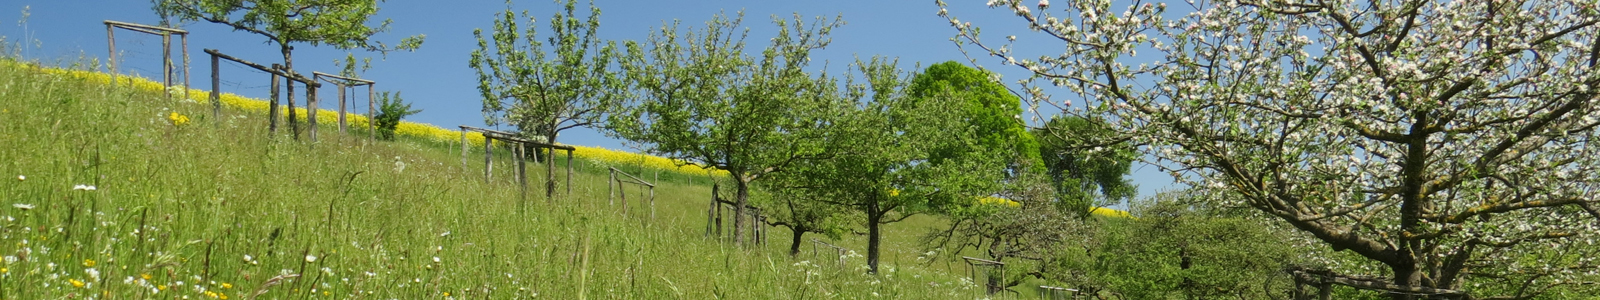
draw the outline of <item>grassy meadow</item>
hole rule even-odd
[[[740,249],[705,235],[705,212],[710,191],[708,176],[667,171],[656,193],[655,220],[636,201],[629,215],[606,201],[606,160],[580,158],[571,193],[545,200],[541,189],[542,166],[529,164],[532,191],[522,199],[501,151],[492,181],[484,182],[481,147],[463,168],[457,143],[412,136],[393,142],[367,143],[364,132],[339,135],[326,119],[319,142],[296,141],[284,129],[269,135],[264,112],[229,105],[220,118],[211,116],[210,103],[165,98],[161,92],[131,84],[114,87],[84,76],[7,61],[0,68],[0,165],[0,299],[375,299],[660,298],[675,299],[828,298],[982,298],[982,289],[965,281],[961,262],[919,260],[916,237],[941,221],[928,216],[888,226],[883,275],[862,275],[864,258],[852,257],[841,267],[830,254],[787,256],[788,231],[774,227],[769,245]],[[611,162],[615,166],[655,176],[655,168]],[[864,238],[850,237],[836,244],[863,250]],[[639,201],[641,190],[630,188],[630,200]]]

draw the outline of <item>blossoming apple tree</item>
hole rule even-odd
[[[1060,3],[989,0],[988,6],[1012,15],[1035,35],[994,40],[949,12],[957,8],[939,0],[940,12],[957,31],[955,40],[963,50],[997,57],[1002,64],[1024,69],[1032,76],[1019,82],[1033,107],[1056,106],[1065,114],[1104,117],[1181,181],[1218,196],[1217,204],[1249,206],[1301,231],[1334,251],[1321,257],[1329,268],[1344,274],[1390,277],[1393,285],[1464,290],[1480,299],[1523,299],[1549,291],[1593,284],[1599,264],[1593,244],[1600,226],[1596,137],[1600,50],[1600,6],[1589,0],[1447,1],[1240,0],[1179,2],[1089,0]],[[1063,46],[1033,54],[1017,40],[1044,39]],[[1070,97],[1051,98],[1049,84]],[[1414,296],[1394,293],[1396,300]],[[1082,99],[1073,106],[1065,98]]]

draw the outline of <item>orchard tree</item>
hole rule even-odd
[[[762,209],[762,213],[771,219],[764,225],[787,227],[791,233],[790,256],[797,256],[800,252],[804,234],[808,233],[821,234],[836,240],[846,233],[852,233],[854,215],[848,209],[821,201],[827,194],[819,187],[788,185],[789,184],[805,184],[808,180],[785,175],[804,174],[808,172],[791,170],[779,173],[762,186],[767,192],[760,196],[752,197],[751,202]]]
[[[516,14],[509,9],[498,15],[487,41],[482,29],[473,30],[479,47],[472,52],[469,64],[477,72],[486,124],[494,126],[503,122],[516,127],[524,134],[553,144],[562,130],[595,125],[618,106],[619,93],[624,91],[625,81],[613,71],[616,54],[615,42],[602,42],[597,35],[600,10],[590,2],[588,18],[580,20],[576,15],[576,0],[566,0],[563,12],[555,14],[549,21],[550,34],[541,41],[531,16],[525,10],[520,16],[528,19],[526,31],[519,27]],[[552,197],[555,189],[554,164],[547,164],[547,197]]]
[[[815,200],[851,209],[862,214],[868,232],[867,261],[870,272],[877,271],[881,251],[882,227],[920,213],[939,213],[958,214],[978,206],[978,198],[997,193],[1005,176],[1007,157],[993,154],[981,141],[984,136],[978,126],[966,122],[963,111],[948,108],[961,106],[965,100],[949,93],[936,94],[929,97],[911,97],[907,95],[908,77],[892,60],[874,58],[869,61],[855,63],[867,84],[849,84],[850,95],[857,105],[837,120],[832,136],[840,146],[831,159],[807,161],[801,176],[810,178],[827,191],[827,196]]]
[[[1476,1],[1205,1],[1182,4],[1187,15],[1167,17],[1168,4],[1095,0],[1060,3],[993,0],[988,3],[1018,17],[1022,27],[1039,32],[1035,37],[1061,43],[1065,49],[1034,54],[980,37],[978,27],[951,16],[941,0],[939,11],[957,30],[962,47],[981,51],[1034,74],[1026,83],[1032,103],[1066,106],[1067,102],[1051,100],[1039,84],[1053,84],[1086,101],[1064,113],[1104,117],[1187,184],[1207,191],[1215,204],[1251,207],[1309,235],[1335,251],[1348,251],[1365,259],[1354,264],[1319,256],[1335,272],[1391,277],[1393,285],[1467,290],[1475,298],[1526,299],[1554,289],[1594,285],[1600,212],[1596,207],[1600,177],[1600,149],[1593,146],[1600,117],[1596,112],[1600,55],[1600,3],[1584,0]],[[1413,295],[1393,294],[1394,299],[1411,299]]]
[[[1020,99],[995,80],[992,73],[969,67],[955,61],[947,61],[929,66],[914,77],[905,92],[910,97],[924,100],[934,97],[953,97],[961,101],[954,103],[961,113],[956,116],[963,122],[975,127],[981,136],[978,141],[982,145],[1009,159],[1010,168],[1013,176],[1023,172],[1038,172],[1041,165],[1038,141],[1027,129],[1021,118],[1022,109]],[[935,150],[939,152],[962,151],[956,148]],[[938,156],[950,156],[954,153],[939,153]]]
[[[745,38],[749,30],[740,28],[742,13],[731,19],[719,13],[700,30],[682,29],[675,23],[652,34],[644,46],[629,41],[623,64],[632,91],[637,97],[626,109],[610,118],[608,124],[611,133],[626,140],[646,144],[646,152],[705,168],[727,171],[732,178],[735,190],[734,244],[742,244],[746,208],[752,183],[784,170],[796,162],[827,156],[819,142],[828,120],[843,106],[833,79],[823,74],[814,75],[804,69],[810,65],[810,52],[829,45],[831,30],[842,25],[842,19],[827,20],[820,18],[808,25],[797,15],[791,20],[773,17],[778,32],[766,49],[755,55],[745,53]]]
[[[1039,139],[1039,150],[1050,183],[1056,192],[1053,200],[1056,207],[1080,217],[1089,217],[1093,209],[1120,203],[1135,196],[1136,188],[1125,176],[1131,172],[1132,161],[1136,159],[1136,150],[1124,140],[1106,141],[1102,139],[1116,135],[1102,119],[1071,116],[1056,116],[1047,121],[1043,127],[1032,129],[1033,134]]]

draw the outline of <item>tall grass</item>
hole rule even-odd
[[[814,261],[788,258],[781,244],[787,233],[773,229],[774,245],[743,250],[704,236],[704,213],[709,187],[692,177],[664,182],[656,191],[656,220],[638,206],[627,217],[605,201],[605,174],[591,164],[573,178],[573,193],[544,200],[536,188],[524,200],[500,161],[494,180],[485,183],[480,156],[463,168],[458,155],[423,142],[363,143],[361,138],[325,138],[320,143],[295,142],[284,133],[268,134],[264,114],[230,107],[221,118],[210,117],[210,104],[164,98],[160,93],[104,83],[6,61],[0,67],[0,147],[0,299],[109,298],[215,299],[396,298],[692,298],[981,298],[981,290],[951,274],[913,264],[915,248],[903,247],[904,266],[877,276],[861,274],[859,257],[836,267],[828,257]],[[529,173],[536,183],[544,173],[530,165]],[[172,112],[190,118],[180,125],[170,119]],[[904,243],[921,230],[907,225]]]

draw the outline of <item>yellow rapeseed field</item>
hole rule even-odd
[[[601,165],[614,166],[639,166],[694,175],[707,175],[708,171],[699,167],[686,165],[681,166],[666,158],[599,147],[581,146],[573,145],[576,149],[572,155],[577,158]],[[421,138],[444,143],[460,143],[461,131],[442,128],[431,124],[402,121],[396,128],[397,135]],[[226,106],[233,109],[266,114],[271,106],[268,101],[250,98],[230,93],[220,94],[220,101]],[[44,68],[45,72],[61,74],[104,84],[111,83],[111,75],[102,72],[53,68]],[[146,78],[131,76],[118,76],[115,83],[120,86],[131,86],[137,89],[153,91],[160,91],[164,89],[161,83]],[[369,126],[367,116],[360,114],[347,115],[347,122],[351,127],[362,128]],[[211,95],[209,91],[189,89],[189,97],[198,101],[207,101]],[[467,142],[474,146],[483,146],[484,139],[481,133],[467,132]],[[337,120],[339,112],[330,110],[318,109],[318,120]],[[295,108],[297,120],[305,121],[307,109],[303,107]],[[715,170],[708,173],[712,175],[726,175],[725,171]],[[182,87],[174,88],[174,95],[182,95]],[[185,123],[189,120],[185,116],[181,121]],[[179,120],[171,120],[178,125]]]

